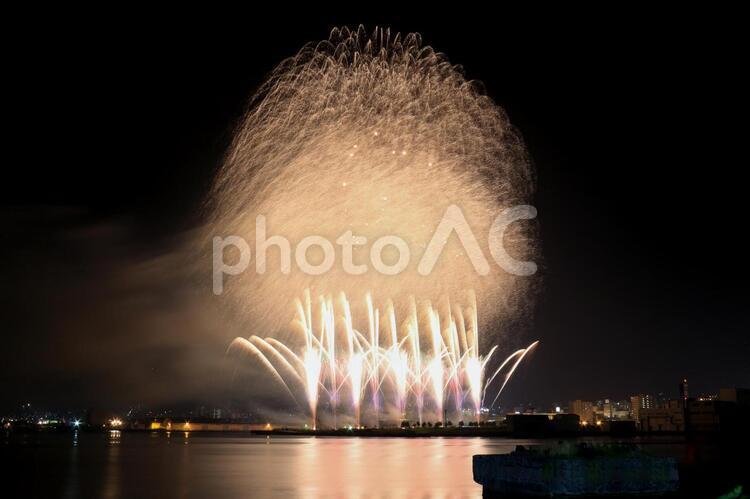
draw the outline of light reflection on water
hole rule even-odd
[[[436,439],[311,439],[300,442],[272,442],[271,446],[278,450],[289,447],[296,448],[291,452],[282,451],[268,457],[276,462],[268,465],[283,467],[286,455],[294,455],[289,471],[293,479],[284,484],[267,484],[269,492],[305,497],[325,497],[336,495],[343,497],[391,497],[395,498],[432,497],[481,497],[481,488],[473,482],[471,472],[471,455],[489,452],[486,439]]]
[[[471,458],[473,454],[511,452],[521,440],[492,440],[477,438],[344,438],[266,437],[211,435],[179,432],[170,435],[141,433],[103,434],[78,434],[75,447],[70,436],[47,436],[55,442],[48,442],[25,458],[39,460],[41,451],[50,454],[41,458],[53,466],[48,476],[36,478],[31,484],[37,495],[44,497],[105,497],[109,498],[148,497],[160,498],[181,497],[263,497],[437,498],[481,497],[481,487],[472,480]]]

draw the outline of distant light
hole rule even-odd
[[[81,421],[77,419],[73,422],[73,426],[77,428],[78,427],[80,426],[81,422]]]
[[[556,406],[555,408],[555,412],[558,413],[562,412],[561,411],[561,410],[560,406]]]

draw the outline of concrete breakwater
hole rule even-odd
[[[598,446],[579,445],[529,450],[520,446],[509,455],[473,455],[473,480],[482,485],[485,492],[497,494],[540,496],[560,495],[564,496],[661,494],[677,491],[679,484],[677,463],[674,458],[649,456],[629,446]]]

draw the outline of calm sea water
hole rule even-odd
[[[173,431],[169,437],[163,433],[61,434],[14,436],[0,445],[2,473],[2,497],[20,497],[173,498],[275,497],[294,498],[448,498],[481,497],[482,489],[472,478],[472,454],[510,453],[519,444],[531,445],[541,442],[530,440],[467,438],[353,438],[261,437],[238,435],[185,434]],[[650,446],[658,453],[682,453],[685,445],[666,442]]]
[[[81,434],[75,439],[70,435],[29,435],[26,442],[16,442],[13,448],[16,459],[12,481],[19,483],[28,495],[42,497],[161,498],[275,497],[410,498],[444,498],[481,497],[481,487],[472,481],[471,455],[483,453],[509,453],[519,443],[530,443],[522,440],[492,440],[477,438],[333,438],[226,436],[172,432],[170,437],[160,433]]]

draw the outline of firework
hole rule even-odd
[[[392,298],[399,315],[407,315],[410,295],[436,300],[441,296],[457,296],[472,288],[482,298],[483,310],[473,312],[485,325],[510,319],[530,302],[527,290],[531,280],[509,274],[493,264],[478,271],[455,234],[448,239],[433,269],[425,276],[417,269],[434,232],[451,206],[457,207],[470,226],[485,257],[491,262],[487,235],[496,216],[505,208],[528,202],[533,189],[533,176],[522,141],[501,110],[444,55],[423,44],[418,34],[403,36],[379,28],[372,32],[335,28],[327,41],[306,45],[298,54],[280,64],[252,99],[207,202],[210,237],[236,235],[247,241],[252,257],[246,272],[227,278],[221,299],[244,324],[266,331],[283,331],[289,305],[302,290],[310,288],[318,295],[334,295],[342,291],[353,297],[368,289]],[[534,255],[533,223],[512,223],[502,241],[508,252],[520,258]],[[336,263],[320,275],[302,271],[297,264],[299,252],[313,264],[325,267],[321,248],[299,244],[310,236],[331,242],[336,251]],[[393,266],[400,255],[392,245],[374,246],[384,236],[398,237],[407,247],[411,256],[404,269],[393,275],[376,270],[374,261]],[[346,271],[341,262],[351,260],[351,268]]]
[[[480,356],[478,346],[480,335],[476,319],[470,319],[468,329],[458,326],[465,321],[460,309],[442,318],[429,302],[423,303],[423,315],[427,318],[431,349],[424,353],[419,347],[420,325],[416,305],[410,308],[411,312],[401,328],[396,328],[397,321],[392,304],[387,302],[384,320],[391,329],[390,345],[381,345],[379,328],[381,313],[368,293],[365,299],[368,315],[369,335],[365,335],[353,326],[350,302],[342,292],[337,299],[319,296],[314,308],[309,291],[296,304],[297,314],[293,324],[300,334],[296,343],[301,350],[297,351],[272,338],[236,338],[229,349],[247,352],[260,361],[299,406],[308,408],[313,428],[318,427],[318,412],[321,396],[330,410],[336,426],[336,412],[347,414],[353,418],[355,426],[359,427],[365,402],[377,425],[380,411],[392,412],[395,408],[400,419],[406,417],[407,407],[412,407],[418,420],[423,422],[425,401],[438,420],[442,420],[447,399],[452,398],[459,416],[465,408],[470,409],[478,420],[488,390],[495,395],[488,408],[493,406],[524,356],[536,346],[536,342],[509,355],[485,381],[486,370],[498,347],[493,347],[486,356]],[[470,302],[468,310],[476,310],[476,303]],[[317,316],[318,329],[313,326],[313,316]],[[504,369],[514,360],[512,368]]]

